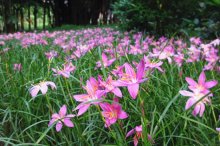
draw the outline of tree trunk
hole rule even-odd
[[[46,2],[44,2],[43,5],[43,30],[45,30],[46,16]]]
[[[24,28],[24,19],[23,8],[21,6],[20,11],[20,19],[21,29],[23,32]]]
[[[28,28],[30,32],[31,28],[31,21],[32,23],[31,19],[30,14],[31,16],[30,11],[30,3],[28,1]]]
[[[4,1],[4,28],[7,33],[11,33],[14,32],[15,26],[11,20],[10,19],[11,15],[12,17],[11,4],[11,0],[6,0],[8,1]]]
[[[50,11],[50,5],[48,5],[48,13],[47,11],[48,17],[48,25],[51,27],[52,24]]]
[[[37,4],[35,2],[34,9],[34,28],[36,31],[37,27],[37,15],[38,11],[37,8]]]

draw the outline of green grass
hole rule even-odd
[[[76,66],[76,70],[68,80],[61,77],[54,77],[50,68],[48,73],[49,62],[45,57],[44,53],[52,48],[59,51],[62,55],[58,58],[51,61],[50,67],[60,66],[64,61],[64,55],[58,47],[53,47],[52,42],[45,46],[32,46],[25,49],[18,45],[15,45],[17,41],[10,41],[5,45],[13,49],[7,53],[1,54],[0,59],[0,140],[0,144],[6,145],[72,145],[83,146],[88,145],[95,146],[99,145],[106,146],[114,146],[119,145],[124,146],[129,145],[133,145],[132,138],[125,138],[126,133],[137,125],[144,124],[144,137],[149,133],[152,135],[156,145],[170,145],[174,146],[205,145],[216,146],[220,144],[220,135],[216,132],[215,128],[220,126],[218,119],[220,108],[219,91],[215,92],[219,87],[219,85],[212,90],[214,95],[211,105],[207,106],[203,117],[195,117],[191,115],[191,109],[186,112],[184,108],[187,97],[180,96],[179,90],[188,88],[184,77],[191,77],[197,79],[205,63],[201,62],[194,64],[186,64],[180,68],[175,65],[171,65],[166,62],[162,65],[165,70],[164,75],[157,71],[150,75],[148,81],[141,84],[140,91],[136,100],[132,100],[126,88],[121,88],[123,93],[123,97],[120,101],[124,110],[129,114],[129,118],[122,120],[111,126],[111,130],[104,127],[104,123],[100,115],[100,111],[94,106],[90,107],[88,111],[82,116],[73,118],[74,128],[68,128],[64,126],[61,132],[57,133],[54,127],[48,127],[48,123],[51,117],[52,113],[58,112],[60,107],[64,104],[67,104],[69,114],[78,104],[72,97],[73,95],[85,93],[81,85],[77,80],[82,80],[84,84],[91,76],[96,77],[100,74],[104,76],[110,72],[117,64],[121,65],[129,60],[132,61],[139,61],[144,55],[136,56],[128,55],[128,58],[124,57],[105,70],[94,70],[95,62],[99,60],[102,49],[96,48],[78,60],[71,62]],[[40,94],[33,100],[30,95],[28,90],[31,86],[31,84],[38,83],[43,80],[56,82],[57,90],[53,90],[49,89],[45,97]],[[209,80],[215,79],[219,80],[219,73],[209,71],[206,75]],[[22,63],[22,72],[15,72],[13,69],[13,63]],[[143,138],[143,142],[139,141],[139,145],[151,145]],[[112,99],[112,95],[108,95],[108,99]],[[179,75],[180,71],[184,72],[182,76]]]

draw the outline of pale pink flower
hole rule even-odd
[[[182,90],[181,89],[180,94],[184,96],[188,96],[190,97],[187,101],[185,107],[186,110],[193,106],[196,102],[198,102],[195,106],[193,111],[192,113],[195,117],[198,113],[200,116],[200,117],[202,116],[205,110],[205,104],[210,103],[211,103],[211,101],[210,97],[214,95],[210,94],[208,93],[210,93],[209,89],[217,85],[218,82],[214,80],[213,81],[205,82],[206,78],[205,74],[206,73],[202,72],[199,77],[198,82],[198,83],[191,78],[187,77],[186,76],[186,80],[189,85],[188,89],[189,88],[193,92],[185,91],[187,90]],[[207,95],[208,94],[210,95]],[[199,101],[200,100],[202,101]]]
[[[52,116],[51,120],[49,122],[48,126],[50,126],[54,123],[56,122],[56,131],[58,132],[62,129],[63,123],[68,127],[74,127],[74,125],[70,119],[76,116],[73,114],[68,114],[67,116],[67,109],[66,105],[64,105],[60,108],[59,113],[54,113]]]
[[[190,92],[185,90],[182,90],[181,89],[180,94],[184,96],[188,96],[190,97],[187,101],[185,106],[185,110],[187,110],[193,106],[196,102],[198,102],[195,106],[193,111],[192,112],[192,113],[195,117],[198,113],[200,116],[201,118],[205,110],[205,104],[210,103],[211,103],[211,99],[208,97],[212,95],[210,95],[206,97],[205,98],[206,94],[200,92],[199,94],[199,92],[195,93],[196,92]],[[199,101],[200,100],[202,101]]]
[[[40,90],[44,96],[45,95],[48,89],[48,85],[49,86],[53,89],[51,90],[56,89],[56,87],[55,83],[54,83],[50,81],[42,81],[44,82],[40,82],[40,83],[33,86],[29,89],[29,91],[32,97],[35,98],[37,95]]]
[[[148,57],[144,56],[145,66],[145,68],[154,69],[155,68],[162,72],[164,72],[162,68],[160,66],[164,63],[161,61],[158,62],[150,60]]]
[[[48,60],[49,58],[49,60],[53,59],[53,58],[58,56],[58,52],[53,50],[49,52],[45,52],[45,54]]]
[[[219,83],[215,80],[210,81],[206,82],[205,79],[206,81],[206,77],[204,71],[202,71],[199,77],[198,82],[198,83],[191,78],[190,77],[186,77],[186,80],[189,85],[188,89],[189,88],[192,92],[193,91],[197,93],[201,92],[205,94],[206,94],[211,91],[207,90],[217,85]]]

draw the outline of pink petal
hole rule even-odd
[[[73,97],[76,101],[81,102],[88,101],[86,100],[90,97],[89,96],[88,94],[83,94],[79,95],[74,95]]]
[[[205,87],[208,88],[208,89],[213,87],[217,85],[218,83],[218,81],[210,81],[205,83]]]
[[[112,85],[118,87],[128,86],[127,85],[127,84],[119,80],[117,81],[112,81]]]
[[[186,77],[185,79],[189,85],[194,86],[198,85],[197,84],[192,78]]]
[[[145,67],[143,58],[138,65],[137,70],[137,79],[140,80],[143,78],[145,72],[144,71],[144,67]]]
[[[66,105],[63,105],[60,109],[59,114],[61,118],[65,117],[67,110],[67,109]]]
[[[133,139],[134,142],[134,146],[137,146],[138,144],[138,139],[136,135],[135,135]]]
[[[200,105],[200,114],[199,112],[200,116],[201,118],[205,110],[205,106],[202,102]]]
[[[120,89],[118,88],[114,88],[112,91],[116,96],[121,97],[122,97],[122,94]]]
[[[121,111],[118,116],[119,119],[126,119],[128,116],[126,112],[122,111]]]
[[[138,92],[139,88],[139,84],[134,84],[127,86],[127,87],[130,94],[133,99],[136,99]]]
[[[131,65],[127,63],[125,63],[124,67],[125,65],[125,70],[126,74],[127,74],[133,77],[136,77],[136,74],[133,69]]]
[[[108,61],[108,59],[105,53],[102,53],[102,58],[103,64],[105,64],[103,63]]]
[[[41,88],[37,85],[38,86],[34,86],[30,89],[30,93],[33,98],[35,98],[37,95],[40,89]]]
[[[199,113],[200,109],[200,104],[197,104],[192,112],[193,115],[195,116]]]
[[[179,93],[184,96],[192,96],[195,95],[191,92],[184,90],[180,90]]]
[[[58,121],[57,125],[56,123],[56,131],[58,132],[62,129],[62,125],[63,126],[61,121]]]
[[[50,126],[57,120],[52,118],[49,122],[48,126]]]
[[[107,112],[111,111],[111,105],[108,103],[100,103],[99,105],[103,111],[109,111]]]
[[[205,83],[206,77],[204,71],[202,71],[199,77],[198,83],[201,85],[203,85]]]
[[[41,91],[43,95],[45,95],[48,89],[47,85],[46,84],[42,84],[40,88]]]
[[[216,128],[216,131],[220,132],[220,128]]]
[[[74,125],[70,119],[66,118],[64,120],[64,124],[68,127],[74,127]]]
[[[80,116],[86,112],[90,106],[90,104],[83,104],[85,105],[81,106],[78,112],[77,116]]]
[[[52,89],[56,89],[56,87],[55,83],[51,82],[52,81],[49,81],[45,82],[47,86],[48,84]]]
[[[195,102],[196,104],[196,100],[192,99],[194,98],[189,98],[186,103],[185,108],[185,110],[189,109]]]
[[[134,135],[135,129],[133,129],[131,130],[126,134],[126,138],[132,135],[133,133]]]
[[[60,115],[56,113],[55,112],[52,116],[53,119],[60,119]]]

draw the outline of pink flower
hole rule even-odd
[[[214,81],[205,82],[206,78],[205,74],[206,73],[202,72],[199,77],[198,83],[193,80],[192,78],[186,77],[186,80],[189,85],[188,89],[189,88],[193,92],[185,91],[187,90],[182,90],[181,89],[180,94],[184,96],[188,96],[190,97],[187,101],[185,107],[186,110],[190,108],[192,106],[197,102],[198,102],[195,106],[193,111],[192,113],[195,117],[198,113],[200,116],[200,117],[202,116],[205,110],[205,104],[207,103],[211,103],[211,101],[209,97],[214,96],[211,94],[206,97],[204,96],[210,92],[209,89],[217,85],[218,82],[213,80]],[[203,98],[202,100],[200,99]],[[199,101],[200,100],[202,101]]]
[[[67,63],[63,65],[65,67],[61,70],[59,70],[52,68],[53,72],[57,73],[53,75],[60,75],[66,78],[69,78],[70,77],[70,73],[74,71],[76,67],[70,62],[68,63]]]
[[[124,119],[128,117],[127,113],[123,111],[120,104],[115,102],[115,103],[110,104],[108,103],[101,103],[99,104],[102,110],[103,110],[102,113],[102,114],[105,119],[105,127],[109,127],[113,124],[117,122],[116,121],[119,119]]]
[[[206,77],[204,71],[202,71],[199,77],[198,82],[198,83],[191,78],[187,77],[186,76],[186,80],[189,85],[188,89],[189,88],[192,92],[193,91],[197,93],[201,92],[205,94],[206,94],[211,91],[207,90],[217,85],[219,83],[215,80],[210,81],[206,82],[205,83]]]
[[[198,102],[195,106],[193,111],[192,112],[192,113],[195,117],[198,113],[199,114],[201,118],[205,110],[205,104],[207,103],[211,103],[211,101],[209,97],[210,95],[206,97],[204,96],[207,94],[201,93],[190,92],[185,90],[181,90],[180,93],[180,94],[184,96],[188,96],[190,97],[187,101],[185,106],[185,110],[187,110],[191,107],[197,102]],[[203,99],[200,101],[199,101],[202,97]]]
[[[88,80],[85,87],[84,88],[87,92],[87,94],[74,95],[73,97],[76,101],[81,102],[74,110],[79,110],[77,116],[79,116],[86,112],[90,106],[91,104],[95,104],[95,105],[101,102],[102,101],[101,96],[103,96],[105,93],[106,92],[102,90],[98,90],[98,87],[97,82],[94,78],[90,78],[90,80]]]
[[[17,71],[21,71],[22,67],[21,63],[17,64],[14,64],[14,70]]]
[[[104,68],[108,67],[109,66],[116,60],[115,58],[108,60],[108,59],[105,53],[102,53],[102,60]],[[99,62],[96,62],[96,66],[97,68],[101,68],[102,66],[102,65],[101,61],[97,61]]]
[[[161,61],[157,62],[151,61],[148,57],[144,56],[145,65],[145,69],[146,68],[154,69],[155,68],[162,72],[164,72],[162,68],[160,66],[164,63]]]
[[[49,60],[53,59],[53,58],[58,56],[58,52],[53,50],[49,52],[45,52],[45,54],[48,60],[49,58]]]
[[[32,97],[35,98],[37,95],[40,90],[44,96],[45,95],[48,89],[47,85],[48,87],[49,85],[52,89],[56,89],[56,86],[53,82],[49,81],[45,81],[41,82],[39,84],[35,85],[29,89],[29,91]]]
[[[133,137],[134,145],[135,146],[139,145],[138,144],[138,140],[141,138],[143,138],[142,131],[142,125],[138,125],[140,126],[137,126],[133,129],[128,132],[126,136],[126,138],[134,134],[136,135]],[[152,135],[148,134],[148,140],[152,143],[154,143],[154,141],[151,136]]]
[[[48,126],[50,126],[54,123],[57,122],[56,125],[56,131],[58,132],[62,129],[63,123],[68,127],[74,127],[74,125],[70,119],[76,116],[73,114],[66,115],[67,111],[67,109],[66,105],[64,105],[60,108],[59,113],[54,113],[52,116],[51,120],[49,122]]]
[[[117,87],[112,84],[116,81],[112,80],[112,76],[109,76],[107,79],[107,81],[102,81],[101,76],[99,79],[99,84],[100,86],[105,88],[105,92],[107,93],[111,92],[118,97],[122,97],[122,95],[121,90]]]
[[[139,84],[147,80],[146,77],[144,80],[143,78],[145,74],[144,68],[145,68],[144,62],[143,58],[138,65],[137,69],[137,73],[135,73],[135,72],[131,65],[127,63],[124,64],[125,70],[126,73],[123,73],[121,77],[118,81],[114,82],[114,85],[117,86],[127,86],[128,90],[130,94],[133,99],[136,99],[138,92],[139,88]]]

